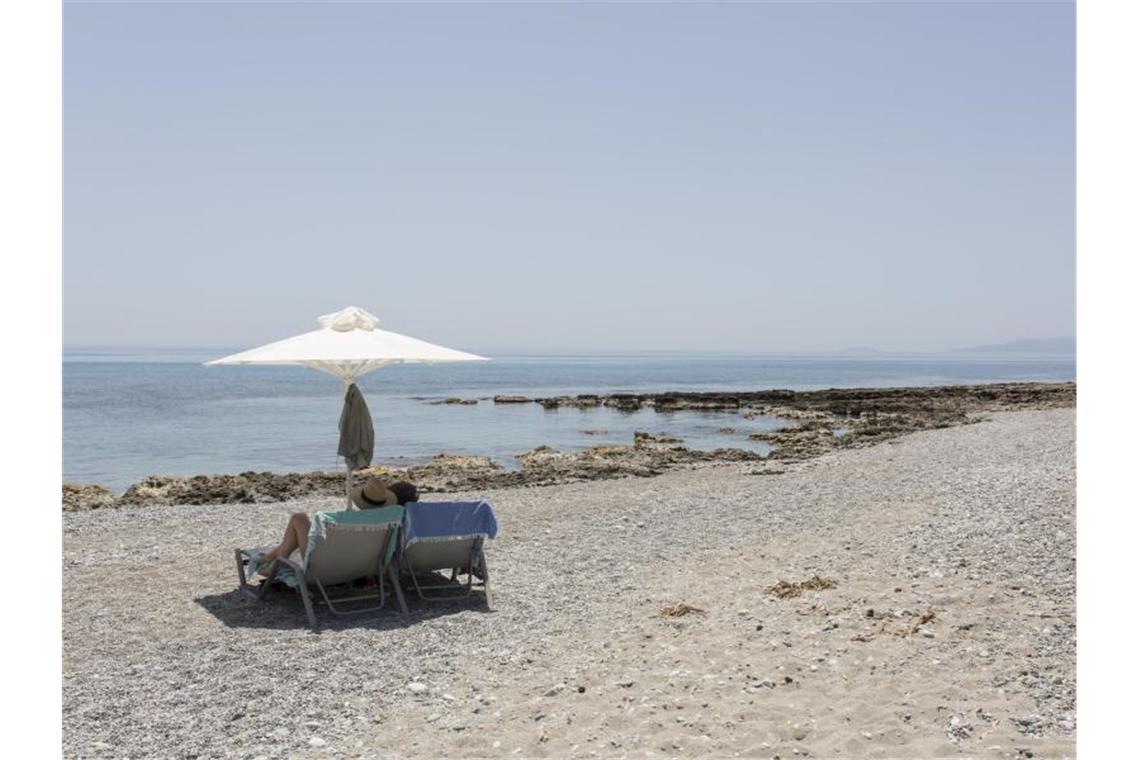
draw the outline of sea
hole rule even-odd
[[[781,420],[759,417],[750,421],[732,412],[626,412],[605,408],[547,410],[536,404],[493,404],[489,398],[498,394],[536,396],[587,393],[913,386],[1021,381],[1075,381],[1075,358],[1061,355],[749,355],[688,353],[587,355],[490,352],[488,363],[390,366],[362,378],[358,383],[372,412],[376,433],[375,464],[415,465],[440,452],[490,456],[507,468],[517,467],[516,455],[544,444],[567,452],[607,443],[631,443],[635,430],[677,436],[691,449],[743,448],[765,453],[768,445],[748,439],[750,433],[779,428]],[[303,472],[344,468],[335,455],[343,387],[336,377],[297,367],[203,366],[203,362],[235,351],[234,349],[73,349],[63,355],[63,482],[102,485],[119,493],[148,475],[184,475],[238,473],[246,471]],[[476,405],[431,404],[447,397],[479,398]]]

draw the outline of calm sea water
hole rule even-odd
[[[495,406],[487,400],[473,406],[433,405],[425,401],[451,396],[488,397],[497,394],[545,395],[625,391],[795,389],[955,384],[1007,381],[1074,381],[1075,361],[1066,357],[897,356],[893,357],[652,355],[572,356],[492,355],[493,362],[468,365],[392,366],[367,376],[359,382],[375,419],[377,463],[417,463],[438,452],[489,455],[512,467],[516,455],[543,443],[568,451],[602,443],[630,443],[635,430],[677,435],[691,448],[740,447],[764,452],[765,445],[748,441],[748,433],[775,428],[780,421],[768,419],[745,420],[737,414],[682,412],[662,414],[650,411],[627,413],[604,408],[544,410],[536,404]],[[302,368],[203,367],[200,362],[231,352],[220,348],[215,351],[72,351],[65,354],[63,368],[64,478],[67,482],[98,483],[118,491],[149,474],[185,475],[240,472],[249,470],[304,471],[341,467],[335,454],[342,390],[338,379]]]

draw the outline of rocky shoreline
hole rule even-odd
[[[519,469],[510,471],[488,457],[439,454],[424,464],[407,467],[378,467],[356,473],[358,480],[376,475],[411,480],[424,492],[510,488],[625,477],[651,477],[674,469],[726,462],[758,462],[758,474],[769,471],[766,463],[805,461],[835,449],[866,447],[916,431],[978,422],[989,412],[1075,407],[1076,383],[1006,383],[980,385],[795,391],[622,393],[548,397],[498,396],[491,399],[494,404],[538,404],[548,409],[602,406],[631,411],[651,409],[661,413],[697,410],[735,413],[747,418],[763,415],[789,420],[788,426],[775,431],[750,435],[775,447],[766,457],[749,450],[731,448],[703,451],[687,448],[670,438],[637,433],[631,445],[599,445],[575,452],[564,452],[542,446],[518,456]],[[63,484],[62,509],[72,511],[129,506],[185,504],[265,503],[343,494],[344,474],[335,472],[288,473],[248,472],[235,475],[150,476],[118,495],[99,485]],[[480,400],[451,398],[433,403],[468,405]]]

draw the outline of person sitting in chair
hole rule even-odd
[[[408,481],[398,481],[389,485],[382,478],[372,477],[365,483],[352,489],[352,501],[360,509],[368,509],[405,504],[418,501],[418,488]],[[304,512],[297,512],[290,516],[283,538],[279,544],[262,557],[258,558],[256,574],[266,575],[273,564],[278,558],[287,557],[297,563],[301,563],[306,552],[312,522],[310,516]]]

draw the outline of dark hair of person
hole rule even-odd
[[[404,505],[410,502],[417,502],[419,499],[418,488],[413,484],[406,481],[399,481],[389,485],[389,490],[396,495],[399,504]]]

